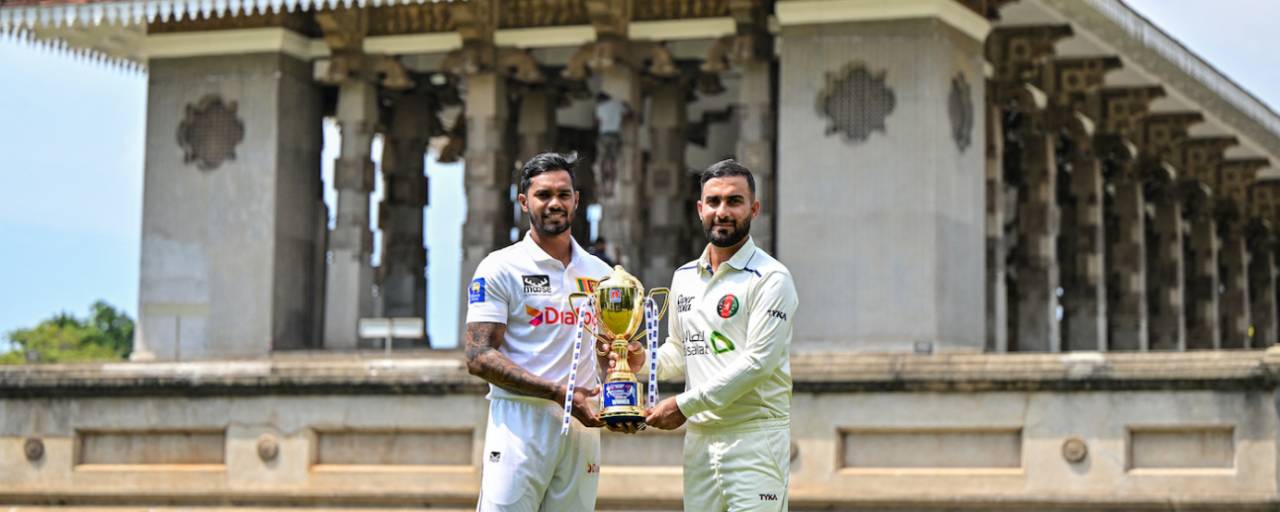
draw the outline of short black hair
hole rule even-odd
[[[533,178],[546,172],[559,171],[564,171],[569,174],[571,182],[576,190],[573,168],[577,160],[577,153],[562,154],[554,152],[545,152],[534,156],[524,164],[519,185],[519,193],[525,193],[529,187]]]
[[[751,192],[754,196],[756,189],[755,182],[752,172],[734,159],[726,159],[715,163],[708,167],[700,176],[700,186],[704,186],[710,179],[737,176],[744,176]]]

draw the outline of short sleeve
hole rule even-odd
[[[485,258],[477,268],[475,275],[468,285],[467,294],[467,323],[488,322],[507,324],[508,320],[508,305],[512,297],[506,286],[507,281],[504,277],[499,266],[494,263],[491,258]]]

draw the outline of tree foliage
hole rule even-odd
[[[82,319],[65,312],[56,314],[32,328],[15,330],[8,333],[8,337],[17,346],[10,353],[0,354],[0,364],[20,364],[30,362],[59,363],[116,360],[125,359],[131,353],[134,323],[128,315],[101,300],[91,305],[89,317]]]

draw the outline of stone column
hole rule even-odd
[[[1248,273],[1249,261],[1243,222],[1234,215],[1227,215],[1218,217],[1221,240],[1221,247],[1219,261],[1221,276],[1220,333],[1222,348],[1250,348],[1251,311]]]
[[[151,59],[148,63],[146,142],[142,212],[138,324],[132,359],[141,360],[225,359],[263,357],[276,350],[317,347],[316,304],[323,295],[322,263],[313,256],[322,249],[323,211],[320,174],[322,99],[308,60],[285,52],[246,55]]]
[[[508,79],[499,72],[498,55],[493,39],[499,16],[499,7],[495,0],[474,0],[466,2],[454,2],[449,5],[449,15],[454,19],[463,42],[463,47],[447,55],[441,67],[462,79],[460,86],[464,91],[464,112],[461,121],[465,126],[465,148],[463,153],[467,207],[465,226],[462,239],[462,264],[460,270],[459,300],[465,305],[466,290],[479,264],[490,252],[510,244],[511,229],[513,225],[510,193],[512,170],[511,160],[514,150],[508,145],[509,127]],[[465,328],[465,307],[461,307],[459,326]]]
[[[1149,268],[1148,279],[1149,337],[1151,350],[1186,350],[1186,325],[1183,305],[1184,287],[1184,271],[1182,225],[1183,221],[1181,200],[1175,183],[1172,169],[1158,166],[1148,177],[1148,200],[1154,207],[1154,217],[1149,235],[1148,258]]]
[[[548,86],[531,85],[521,87],[519,110],[516,123],[518,146],[513,174],[513,179],[518,186],[522,165],[535,155],[556,149],[556,105],[557,101],[554,91]],[[574,222],[574,228],[581,224],[588,224],[584,203],[580,203]],[[514,221],[516,226],[523,230],[528,226],[528,219],[516,206]],[[583,175],[590,173],[590,168],[579,165],[575,170],[575,180],[580,190]],[[584,245],[588,240],[579,239]]]
[[[985,169],[986,201],[986,335],[985,351],[1001,353],[1008,351],[1008,307],[1006,261],[1008,254],[1006,237],[1005,184],[1002,160],[1003,150],[1003,128],[1002,113],[995,103],[990,83],[988,85],[986,107],[984,111],[986,123],[986,165]]]
[[[648,121],[650,132],[650,149],[645,191],[648,220],[648,235],[645,240],[646,256],[643,281],[650,287],[669,286],[673,269],[684,262],[685,228],[689,214],[683,207],[683,196],[686,191],[685,164],[686,87],[682,80],[677,79],[657,85],[651,97]],[[755,223],[751,229],[754,236]]]
[[[985,132],[985,117],[979,113],[985,97],[983,45],[987,20],[968,11],[952,9],[952,0],[938,1],[929,19],[883,19],[843,2],[777,2],[776,9],[783,41],[779,82],[778,175],[790,178],[778,181],[776,251],[792,270],[805,315],[820,321],[797,323],[793,341],[796,351],[841,350],[878,351],[981,351],[985,345],[983,300],[984,280],[984,149],[972,143]]]
[[[1059,133],[1058,159],[1069,174],[1058,182],[1067,187],[1067,194],[1058,194],[1062,201],[1062,222],[1059,249],[1062,290],[1062,350],[1106,350],[1108,346],[1106,325],[1107,299],[1105,273],[1104,182],[1101,163],[1094,142],[1097,127],[1104,117],[1097,92],[1104,82],[1106,73],[1121,66],[1120,59],[1113,57],[1056,58],[1048,63],[1050,71],[1044,79],[1051,102],[1053,123]]]
[[[1080,132],[1076,137],[1069,161],[1071,168],[1070,184],[1072,201],[1071,219],[1064,216],[1062,230],[1072,232],[1073,243],[1070,268],[1062,267],[1064,323],[1063,350],[1105,350],[1107,346],[1106,318],[1107,308],[1104,274],[1105,237],[1103,213],[1103,178],[1100,165],[1091,146],[1091,134]]]
[[[738,139],[735,153],[737,160],[753,172],[757,187],[757,197],[762,204],[760,215],[752,224],[752,238],[758,246],[773,254],[777,252],[774,243],[778,207],[774,149],[776,120],[774,100],[774,86],[773,39],[768,30],[768,12],[762,7],[762,3],[749,0],[730,0],[730,11],[738,29],[732,39],[733,59],[739,73],[739,93],[735,107],[738,126]]]
[[[372,236],[370,229],[370,193],[373,187],[374,172],[370,149],[377,122],[377,84],[362,77],[351,77],[339,85],[336,119],[341,135],[341,152],[334,165],[334,184],[337,191],[336,222],[329,239],[330,261],[326,278],[325,347],[336,349],[354,349],[357,345],[357,323],[360,318],[371,316],[373,312],[373,271],[371,266]]]
[[[1189,226],[1186,299],[1187,311],[1187,349],[1221,349],[1220,332],[1218,327],[1219,313],[1219,273],[1218,262],[1219,242],[1216,231],[1216,223],[1212,215],[1211,194],[1206,185],[1190,182],[1184,185],[1184,201],[1188,206],[1187,219]]]
[[[1251,315],[1254,330],[1250,348],[1265,348],[1275,344],[1280,331],[1277,321],[1275,243],[1270,229],[1265,221],[1255,221],[1249,228],[1249,295]]]
[[[1058,311],[1059,270],[1056,247],[1059,230],[1059,213],[1057,205],[1057,167],[1054,155],[1053,137],[1033,120],[1028,119],[1029,123],[1020,129],[1022,185],[1019,190],[1016,216],[1019,244],[1016,295],[1010,299],[1017,301],[1016,331],[1012,332],[1011,347],[1018,351],[1045,351],[1056,352],[1061,350]],[[1025,112],[1029,118],[1040,114]]]
[[[420,94],[404,94],[395,98],[388,130],[384,137],[382,167],[384,182],[384,197],[379,216],[383,246],[380,273],[385,316],[426,318],[426,251],[424,245],[424,208],[427,204],[428,185],[424,167],[425,152],[429,136],[435,131],[434,108],[430,98]]]
[[[599,225],[599,234],[607,239],[611,251],[618,255],[620,264],[627,268],[640,268],[644,266],[645,209],[642,168],[643,164],[642,149],[639,139],[640,134],[638,113],[643,104],[640,88],[640,78],[637,71],[625,65],[618,63],[600,72],[602,91],[625,103],[633,114],[624,118],[620,132],[621,147],[613,164],[615,170],[612,182],[597,183],[597,193],[601,200],[603,215]],[[603,156],[597,155],[599,163],[603,161]]]
[[[511,168],[510,154],[504,144],[508,119],[507,83],[504,77],[495,72],[477,72],[465,76],[465,114],[467,143],[464,154],[467,201],[466,228],[463,232],[462,290],[465,290],[481,260],[491,252],[509,244],[512,221],[508,216],[510,200]]]

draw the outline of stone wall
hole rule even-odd
[[[1215,352],[1211,353],[1020,355],[803,355],[794,357],[792,509],[893,510],[1055,510],[1084,507],[1095,510],[1273,510],[1277,505],[1277,418],[1274,397],[1280,352]],[[25,506],[223,507],[471,507],[477,493],[486,410],[483,382],[466,374],[459,354],[445,351],[387,360],[304,355],[257,361],[11,367],[0,373],[0,503]],[[647,432],[634,437],[606,433],[599,509],[678,509],[681,494],[680,433]]]

